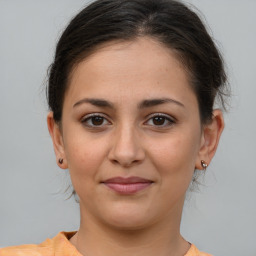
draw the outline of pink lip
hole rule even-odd
[[[136,177],[135,176],[131,177],[126,177],[128,178],[120,177],[116,177],[106,180],[103,182],[101,182],[109,188],[121,194],[133,194],[138,192],[146,188],[152,184],[153,182],[150,180],[145,179],[140,177]]]

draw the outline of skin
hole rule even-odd
[[[57,162],[62,169],[69,169],[73,185],[80,198],[81,220],[80,229],[70,241],[84,255],[148,255],[182,256],[189,250],[190,244],[184,240],[180,234],[180,223],[185,194],[190,183],[195,168],[202,169],[201,160],[209,164],[216,150],[220,136],[224,126],[221,110],[214,110],[212,121],[206,125],[201,124],[196,96],[191,88],[187,74],[173,52],[151,38],[142,37],[131,42],[113,42],[102,47],[77,65],[72,74],[69,87],[65,95],[61,127],[55,123],[51,111],[47,117],[49,131],[52,137]],[[101,181],[118,176],[124,177],[137,176],[153,181],[151,185],[135,194],[127,195],[119,194],[105,186]],[[92,113],[101,117],[98,122],[89,117]],[[58,158],[63,158],[63,164],[58,163]],[[153,117],[161,115],[160,121]],[[91,99],[101,99],[99,102]],[[157,103],[151,99],[158,99]]]

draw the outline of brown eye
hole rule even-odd
[[[155,116],[157,117],[153,117],[153,124],[156,125],[164,125],[166,120],[166,118],[161,116]]]
[[[104,121],[104,118],[100,116],[93,116],[95,117],[91,117],[91,123],[96,126],[102,125]]]
[[[150,118],[148,120],[146,123],[148,125],[157,127],[162,128],[166,127],[166,128],[174,124],[175,122],[169,115],[158,113],[160,114],[156,114]]]
[[[106,118],[100,115],[94,114],[92,115],[90,115],[85,117],[81,120],[82,124],[88,127],[102,127],[106,125],[109,125],[110,123]]]

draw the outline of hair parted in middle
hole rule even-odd
[[[200,112],[201,123],[205,123],[211,120],[213,108],[216,96],[220,97],[222,105],[225,108],[223,95],[225,91],[226,77],[222,58],[211,37],[208,33],[204,25],[196,13],[179,1],[171,0],[97,0],[86,7],[72,19],[60,38],[56,48],[55,58],[49,69],[49,82],[47,90],[47,97],[50,110],[53,111],[54,120],[61,123],[63,102],[74,67],[87,57],[101,46],[112,41],[132,41],[139,37],[149,37],[154,39],[176,54],[177,58],[183,65],[189,76],[191,86],[197,98]]]

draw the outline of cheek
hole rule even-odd
[[[71,136],[67,136],[67,138],[73,138],[66,141],[65,147],[65,151],[71,178],[73,185],[76,191],[79,192],[80,188],[84,190],[86,188],[90,188],[94,182],[97,182],[98,178],[98,172],[106,154],[106,150],[102,143],[98,143],[98,140],[89,139],[89,138],[78,132],[77,135]]]
[[[164,188],[168,189],[172,187],[177,189],[177,186],[182,187],[186,189],[190,182],[194,171],[196,160],[197,154],[199,150],[199,134],[195,136],[195,133],[188,131],[182,131],[184,132],[174,133],[169,136],[161,141],[158,141],[156,147],[156,143],[152,143],[150,147],[151,151],[151,160],[153,164],[158,171],[160,179],[162,183],[168,183],[169,188]]]

